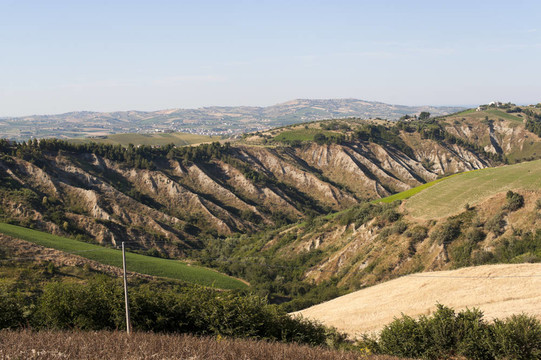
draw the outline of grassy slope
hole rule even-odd
[[[93,142],[109,144],[114,144],[112,145],[120,144],[126,147],[129,143],[136,145],[166,145],[172,143],[178,146],[188,145],[216,141],[220,140],[220,137],[216,136],[211,136],[183,133],[167,133],[145,134],[139,134],[131,133],[110,135],[103,138],[91,138],[77,139],[69,140],[75,143],[84,143]]]
[[[440,182],[460,174],[454,174],[447,177],[435,180],[418,186],[399,193],[394,194],[384,198],[378,199],[373,201],[373,203],[380,203],[378,202],[389,203],[398,200],[404,200],[409,198],[425,189],[426,189]]]
[[[128,270],[150,275],[178,279],[192,283],[226,289],[238,289],[247,287],[244,283],[238,280],[203,267],[188,265],[179,261],[158,258],[127,252],[126,257]],[[89,259],[98,261],[105,264],[122,267],[122,262],[121,251],[92,244],[82,242],[67,238],[61,237],[38,231],[4,223],[0,223],[0,232],[10,236],[18,238],[38,244],[47,247],[67,252],[76,254]]]
[[[379,330],[402,313],[411,316],[425,315],[435,310],[437,302],[457,310],[475,307],[480,308],[488,318],[502,318],[523,312],[541,318],[541,308],[538,303],[541,296],[541,264],[506,264],[504,265],[489,265],[465,268],[450,271],[432,272],[409,275],[345,295],[299,312],[305,317],[318,320],[354,336],[366,332]]]
[[[502,118],[508,120],[515,121],[521,123],[523,122],[523,119],[515,115],[513,115],[497,109],[489,109],[487,110],[479,113],[487,113],[494,116],[498,118]]]
[[[541,160],[537,160],[508,166],[473,171],[449,178],[430,187],[410,198],[404,206],[413,217],[431,219],[449,216],[463,210],[466,204],[475,205],[483,200],[502,192],[515,189],[537,190],[541,189]]]

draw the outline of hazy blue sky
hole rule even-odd
[[[0,116],[65,112],[75,110],[151,110],[179,107],[185,108],[212,105],[268,105],[296,98],[356,98],[411,105],[428,104],[439,105],[484,103],[496,99],[521,103],[541,102],[541,1],[254,1],[107,1],[91,0],[49,1],[0,0]]]

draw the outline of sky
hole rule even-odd
[[[266,106],[298,98],[352,98],[406,105],[475,105],[497,100],[525,104],[541,102],[541,1],[524,1],[363,1],[294,1],[203,1],[115,1],[93,0],[46,1],[0,0],[0,116],[61,113],[81,110],[102,111],[189,108],[217,105],[239,105]]]

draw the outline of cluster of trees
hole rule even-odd
[[[185,165],[198,162],[207,162],[213,159],[219,159],[223,160],[227,157],[231,155],[231,151],[232,149],[229,142],[227,142],[223,145],[217,141],[209,144],[203,144],[196,146],[175,147],[170,149],[163,149],[168,150],[165,154],[167,158],[179,160]]]
[[[474,208],[467,206],[466,211],[448,219],[432,231],[430,235],[432,240],[447,247],[451,262],[455,268],[466,266],[501,263],[526,262],[541,262],[541,230],[529,231],[518,229],[514,229],[512,233],[502,237],[505,231],[506,223],[506,217],[510,212],[515,211],[524,206],[524,199],[522,195],[509,191],[506,197],[506,202],[499,211],[485,221],[481,221],[477,216],[477,212]],[[490,232],[498,239],[489,250],[479,244]]]
[[[157,147],[144,145],[134,146],[132,143],[127,146],[98,143],[93,143],[75,144],[70,142],[56,139],[34,139],[27,142],[12,142],[5,140],[0,140],[0,153],[11,155],[34,163],[38,163],[43,160],[43,151],[55,153],[62,152],[79,154],[86,153],[91,153],[110,160],[123,163],[130,167],[141,169],[151,169],[155,168],[154,161],[159,158],[177,159],[186,163],[204,161],[208,161],[213,158],[221,158],[230,152],[231,148],[229,142],[223,145],[218,142],[196,146],[177,147],[173,144]]]
[[[541,114],[539,114],[529,109],[524,109],[524,113],[528,115],[528,119],[526,121],[525,128],[529,131],[541,137]]]
[[[386,126],[380,125],[367,124],[355,131],[353,137],[356,139],[364,141],[373,142],[382,145],[390,145],[395,147],[410,157],[414,157],[413,149],[404,142],[400,136],[400,127],[396,126],[388,128]]]
[[[431,114],[428,112],[423,111],[423,112],[420,113],[419,116],[415,115],[411,116],[407,114],[399,118],[401,119],[398,120],[408,120],[412,119],[417,120],[417,119],[421,120],[425,120],[430,118]]]
[[[330,144],[334,143],[339,144],[343,143],[345,140],[345,136],[341,134],[337,134],[333,136],[326,136],[326,135],[322,133],[318,133],[314,135],[314,142],[318,144],[319,145]]]
[[[338,130],[347,131],[351,130],[350,126],[346,123],[336,121],[332,121],[330,122],[326,122],[320,123],[320,125],[321,129],[326,130]]]

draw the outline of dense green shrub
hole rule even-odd
[[[401,234],[405,232],[408,228],[408,226],[406,222],[402,221],[396,221],[392,227],[392,232],[394,233]]]
[[[504,320],[495,320],[492,328],[490,341],[488,342],[492,353],[495,359],[541,359],[541,325],[540,321],[533,317],[522,314],[520,315],[514,315]]]
[[[489,231],[494,233],[494,235],[499,236],[503,234],[505,225],[506,225],[505,216],[505,212],[500,212],[496,214],[486,222],[486,229]]]
[[[519,194],[512,191],[508,191],[506,195],[506,204],[504,208],[510,211],[515,211],[519,209],[524,206],[524,200],[523,196]]]
[[[472,261],[471,256],[473,251],[476,247],[476,243],[472,241],[467,239],[459,243],[455,243],[450,247],[449,252],[451,258],[453,262],[453,267],[457,268],[471,265]]]
[[[23,325],[24,321],[23,310],[20,303],[16,297],[7,293],[5,293],[3,289],[0,289],[0,329],[5,328],[14,328]]]
[[[461,233],[461,222],[455,219],[451,219],[446,221],[443,225],[433,231],[430,237],[439,244],[448,244],[457,238]]]
[[[37,303],[37,310],[33,319],[35,325],[55,329],[64,329],[75,328],[87,330],[114,329],[118,327],[122,312],[122,298],[121,287],[113,285],[109,279],[104,277],[97,277],[86,285],[75,283],[65,283],[53,282],[46,285],[42,294]]]
[[[366,337],[361,341],[361,346],[366,347],[377,353],[408,357],[430,359],[466,358],[471,359],[539,359],[541,355],[541,322],[533,317],[522,315],[513,316],[504,320],[495,320],[493,324],[487,323],[483,318],[482,312],[475,309],[462,311],[458,313],[447,307],[438,304],[436,312],[429,316],[422,316],[417,319],[404,315],[386,326],[378,337]]]
[[[379,340],[372,344],[372,351],[381,353],[407,357],[420,357],[426,350],[424,347],[425,344],[421,330],[416,320],[408,316],[404,315],[400,318],[397,318],[391,323],[384,327],[379,337]]]
[[[482,241],[485,239],[486,235],[482,230],[483,229],[475,228],[471,228],[466,234],[466,238],[471,241],[475,243],[477,243]]]
[[[400,219],[401,216],[402,215],[393,208],[391,208],[386,210],[380,215],[380,220],[385,223],[392,223]]]
[[[417,243],[423,241],[428,235],[428,231],[426,227],[419,225],[417,225],[413,227],[408,229],[405,233],[405,235],[411,239],[413,243]]]

